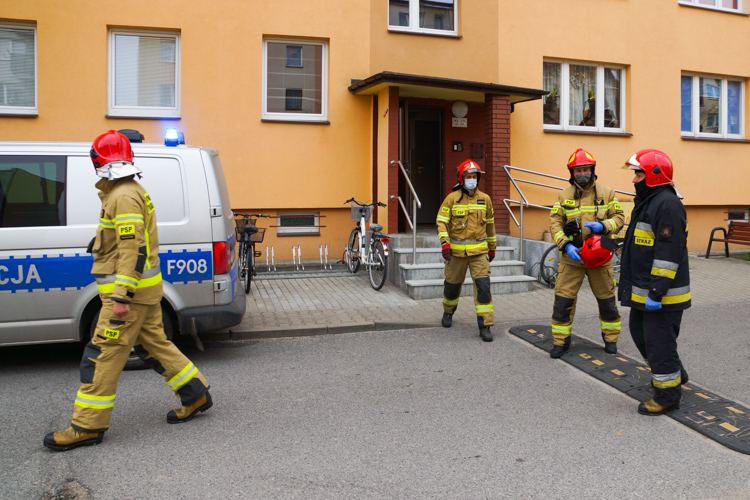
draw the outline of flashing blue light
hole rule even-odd
[[[179,134],[175,128],[167,128],[165,132],[165,146],[177,146],[180,142]],[[184,138],[182,142],[184,144]]]

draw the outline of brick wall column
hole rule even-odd
[[[485,183],[485,189],[492,199],[495,213],[495,226],[497,234],[504,235],[510,235],[510,217],[502,201],[510,196],[510,181],[501,166],[510,164],[510,97],[506,96],[486,94],[485,99],[485,148],[486,152],[485,163],[486,178]]]
[[[399,176],[400,174],[398,165],[392,166],[390,162],[399,160],[399,87],[389,87],[388,102],[388,155],[387,159],[388,163],[388,200],[379,200],[388,205],[387,209],[388,217],[388,232],[394,234],[398,232],[398,215],[399,205],[397,201],[391,200],[391,196],[398,196]]]

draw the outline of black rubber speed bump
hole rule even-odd
[[[750,454],[750,409],[735,402],[719,396],[690,382],[682,387],[682,397],[680,408],[667,412],[666,415],[731,449],[746,454]],[[637,400],[643,402],[653,398],[650,370],[646,364],[620,354],[608,354],[603,351],[603,346],[572,334],[571,345],[560,359]],[[511,333],[547,352],[551,351],[554,344],[550,326],[540,325],[526,325],[509,328]]]

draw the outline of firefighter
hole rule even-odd
[[[46,434],[43,444],[54,450],[63,451],[86,445],[100,444],[109,425],[115,400],[118,381],[132,348],[160,375],[181,402],[182,407],[168,412],[167,423],[187,422],[199,412],[208,410],[212,405],[208,382],[192,363],[167,338],[164,332],[161,313],[162,283],[158,253],[159,247],[155,208],[148,194],[133,177],[142,171],[134,165],[130,142],[124,135],[112,130],[100,136],[94,141],[90,154],[96,173],[101,179],[96,183],[102,203],[97,232],[87,250],[94,255],[92,269],[102,302],[101,312],[92,338],[85,348],[80,366],[81,384],[75,399],[71,426],[63,431]]]
[[[633,341],[650,366],[654,393],[653,399],[639,405],[638,412],[645,415],[659,415],[680,406],[681,385],[688,381],[677,351],[677,343],[683,311],[691,306],[691,300],[687,244],[688,223],[685,209],[673,186],[673,165],[668,156],[661,151],[649,149],[637,152],[628,160],[623,168],[634,170],[635,204],[623,247],[619,298],[622,305],[630,307],[629,326]]]
[[[601,329],[605,352],[614,355],[617,351],[617,342],[621,327],[621,318],[616,305],[614,277],[611,260],[596,267],[588,267],[582,262],[579,252],[585,239],[592,234],[599,235],[617,234],[624,225],[624,214],[612,188],[597,183],[595,172],[596,161],[590,153],[578,148],[570,157],[567,165],[570,175],[569,186],[560,192],[550,212],[550,230],[562,256],[559,264],[551,323],[554,342],[550,357],[559,358],[569,349],[578,292],[586,275],[598,303]]]
[[[459,165],[457,169],[457,184],[443,202],[438,212],[436,220],[438,234],[442,247],[442,255],[445,261],[442,326],[449,328],[452,324],[452,317],[457,307],[468,267],[474,284],[474,301],[481,340],[487,342],[494,341],[490,328],[494,323],[493,303],[490,286],[490,262],[495,258],[496,240],[493,205],[489,195],[480,191],[477,186],[482,173],[478,165],[469,159]]]

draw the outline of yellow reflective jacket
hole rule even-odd
[[[94,260],[92,269],[100,293],[118,302],[127,303],[156,304],[162,299],[162,278],[160,270],[158,251],[159,246],[156,219],[153,205],[148,194],[138,182],[131,177],[109,181],[102,179],[96,183],[102,203],[97,233],[91,248]]]
[[[436,219],[438,234],[442,245],[450,244],[453,256],[464,257],[485,254],[490,250],[496,250],[496,236],[494,222],[494,211],[491,199],[488,195],[476,189],[472,192],[465,192],[462,188],[449,194],[443,202],[438,212]]]
[[[604,225],[604,235],[610,235],[618,233],[625,223],[625,217],[622,208],[615,195],[615,191],[611,188],[593,181],[592,186],[586,190],[581,189],[578,185],[572,184],[557,194],[557,199],[549,214],[550,231],[557,246],[563,251],[566,244],[570,242],[569,238],[564,235],[563,229],[568,222],[578,218],[584,239],[592,232],[583,226],[587,222],[599,221]]]

